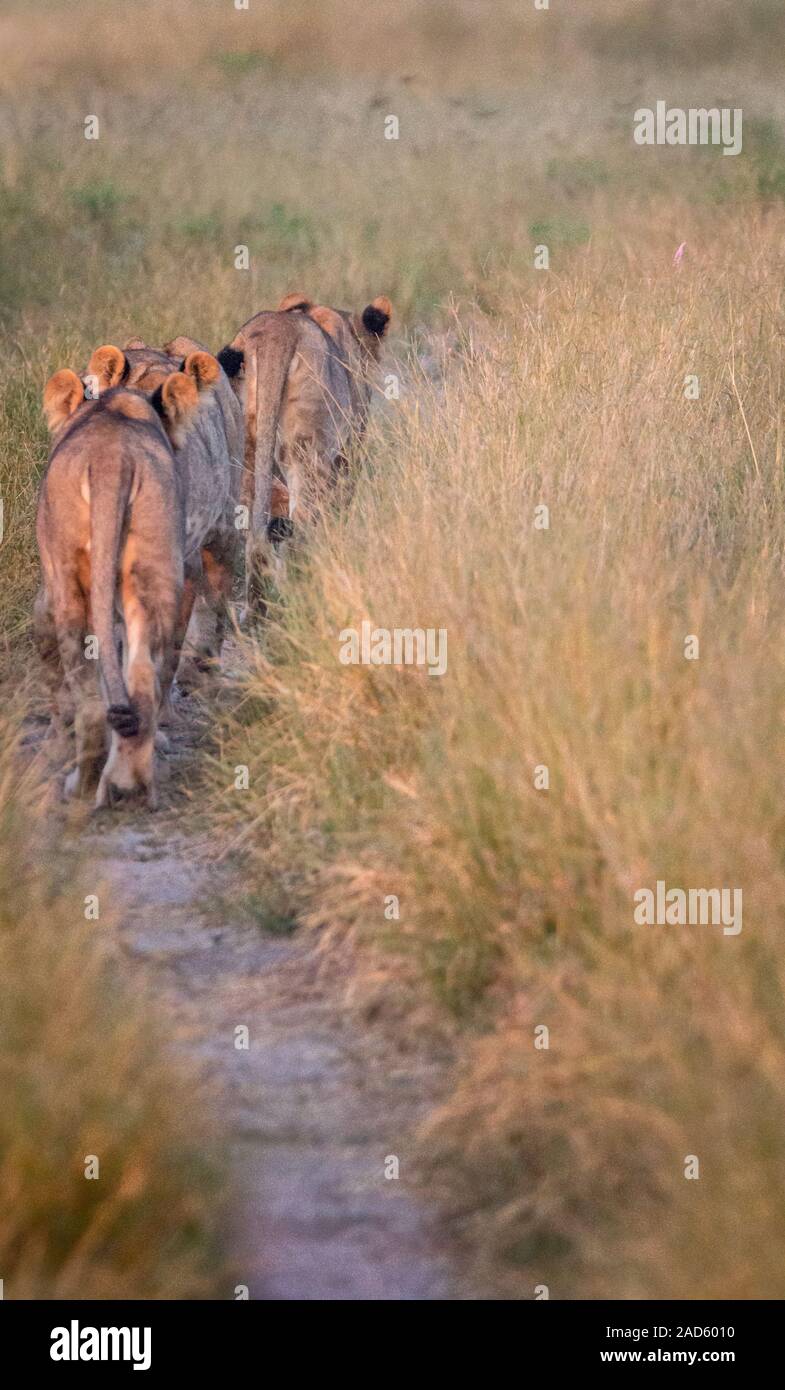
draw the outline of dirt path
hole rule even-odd
[[[98,816],[79,837],[89,853],[87,872],[107,884],[119,912],[121,949],[133,960],[145,961],[176,1044],[193,1050],[212,1076],[230,1143],[232,1189],[238,1194],[231,1254],[237,1282],[247,1285],[251,1299],[437,1299],[461,1297],[455,1261],[424,1202],[409,1183],[413,1132],[439,1081],[437,1066],[398,1055],[381,1037],[369,1037],[341,1008],[337,992],[320,977],[311,942],[300,936],[271,937],[233,911],[226,870],[210,861],[198,836],[189,832],[184,788],[200,736],[187,700],[181,706],[167,758],[171,773],[159,815],[124,811]],[[387,1156],[398,1158],[400,1178],[385,1178]],[[248,1050],[235,1047],[237,1028],[248,1028]]]

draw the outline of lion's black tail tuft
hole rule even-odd
[[[138,734],[140,726],[139,716],[135,708],[131,705],[112,704],[107,708],[107,721],[111,728],[122,737],[130,738]]]
[[[274,517],[269,520],[267,531],[269,540],[274,544],[278,544],[292,537],[294,528],[292,520],[287,517]]]

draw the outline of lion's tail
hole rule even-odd
[[[297,345],[297,324],[283,314],[274,314],[257,331],[251,354],[246,351],[247,391],[247,416],[255,439],[253,455],[254,486],[251,524],[255,537],[265,537],[270,518],[274,460],[278,424],[287,377]]]
[[[89,464],[91,571],[90,597],[92,624],[98,643],[99,669],[107,699],[107,722],[122,736],[131,737],[139,731],[139,717],[128,696],[123,677],[114,637],[114,612],[120,544],[133,481],[132,464],[103,459]]]

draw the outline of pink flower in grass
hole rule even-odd
[[[673,264],[677,269],[681,267],[684,253],[687,244],[686,241],[681,243],[675,252],[673,258]]]

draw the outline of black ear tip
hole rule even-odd
[[[244,363],[244,352],[240,350],[235,349],[230,346],[224,346],[217,355],[217,360],[227,376],[231,379],[238,375]]]
[[[165,410],[163,402],[163,386],[161,383],[152,394],[149,401],[151,406],[162,419],[165,418]]]
[[[390,316],[374,305],[368,305],[364,310],[362,316],[362,323],[367,332],[375,336],[382,336],[390,320]]]

